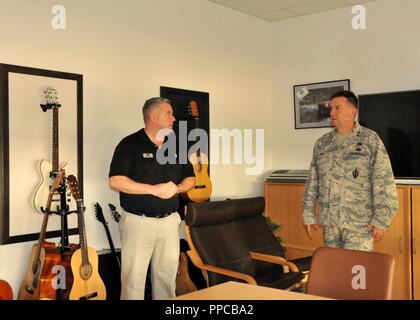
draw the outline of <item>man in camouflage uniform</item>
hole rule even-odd
[[[317,228],[315,217],[316,204],[319,203],[318,222],[324,226],[324,242],[326,246],[368,251],[372,250],[374,240],[381,240],[390,224],[398,208],[398,200],[394,178],[388,154],[379,136],[373,131],[354,122],[358,107],[358,99],[351,91],[343,91],[335,94],[331,97],[331,123],[336,129],[320,137],[315,145],[308,178],[305,186],[303,202],[303,221],[310,239],[312,230]]]

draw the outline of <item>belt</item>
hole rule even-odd
[[[142,216],[154,218],[164,218],[169,216],[174,212],[170,212],[168,213],[164,213],[156,215],[154,215],[142,214],[142,213],[138,215]]]
[[[130,212],[126,210],[125,211],[135,215],[146,217],[155,218],[164,218],[169,216],[174,212],[169,212],[155,215],[142,213],[138,213]]]

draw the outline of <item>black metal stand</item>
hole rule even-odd
[[[71,258],[75,250],[76,250],[81,246],[73,244],[69,244],[69,240],[68,223],[67,217],[69,214],[77,212],[76,210],[70,211],[67,202],[66,192],[67,193],[66,177],[64,177],[58,189],[57,190],[59,194],[59,199],[53,199],[52,202],[59,202],[59,206],[58,204],[55,211],[50,210],[50,214],[56,214],[60,216],[61,220],[61,239],[59,244],[57,247],[61,255],[61,264],[65,269],[65,279],[66,285],[61,288],[57,288],[57,293],[56,300],[68,300],[73,282],[73,277],[71,267]],[[56,173],[51,173],[52,177]],[[45,211],[42,207],[41,210]]]
[[[61,238],[59,246],[61,254],[67,249],[69,249],[68,221],[67,218],[68,214],[77,212],[76,210],[70,211],[67,202],[66,193],[67,191],[66,180],[65,176],[58,189],[59,196],[60,196],[59,200],[52,200],[56,202],[59,201],[59,205],[57,205],[56,211],[51,211],[52,214],[56,214],[60,216],[61,220]]]

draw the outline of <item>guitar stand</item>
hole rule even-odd
[[[51,200],[54,202],[60,202],[60,205],[57,204],[56,211],[50,211],[49,215],[50,214],[58,214],[61,218],[61,240],[58,246],[61,254],[62,254],[67,250],[72,250],[72,246],[69,245],[68,234],[68,230],[67,215],[73,213],[77,213],[77,210],[69,210],[69,206],[67,203],[66,194],[67,188],[65,180],[65,176],[59,187],[58,192],[60,196],[60,200]],[[42,206],[41,210],[44,214],[46,211]]]

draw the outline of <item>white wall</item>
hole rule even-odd
[[[351,26],[352,15],[351,7],[279,22],[273,24],[273,45],[274,53],[273,76],[273,160],[272,164],[274,168],[287,168],[308,169],[313,147],[315,140],[330,129],[294,129],[293,96],[293,85],[349,78],[352,90],[357,94],[416,89],[420,89],[420,45],[418,38],[420,23],[418,16],[420,9],[420,2],[416,0],[383,0],[364,4],[367,11],[367,30],[353,30]]]
[[[51,9],[56,1],[1,0],[0,5],[0,62],[4,63],[84,74],[84,192],[87,209],[85,216],[89,245],[99,249],[109,247],[102,227],[93,216],[92,204],[98,201],[106,211],[107,202],[118,204],[118,195],[108,189],[107,178],[110,160],[115,146],[121,138],[143,126],[140,108],[146,98],[159,95],[160,85],[210,92],[210,128],[266,128],[266,168],[271,168],[270,132],[271,84],[271,25],[266,22],[203,0],[126,0],[122,1],[102,0],[63,0],[58,2],[65,6],[67,15],[67,29],[63,31],[52,30],[50,23],[52,18]],[[245,165],[220,166],[216,164],[210,168],[215,198],[258,195],[263,193],[263,176],[245,176]],[[12,283],[15,294],[26,269],[31,242],[0,246],[0,277]],[[114,241],[119,245],[117,225],[108,219]],[[71,237],[73,243],[78,241],[77,237]]]

